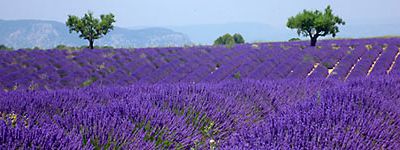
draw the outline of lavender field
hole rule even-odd
[[[219,46],[173,47],[165,48],[73,50],[34,50],[0,51],[0,149],[400,149],[400,38],[377,38],[375,39],[329,40],[320,41],[316,47],[309,47],[307,42],[287,42],[242,44],[231,47]]]

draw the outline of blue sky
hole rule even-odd
[[[284,26],[288,17],[294,15],[304,9],[322,9],[329,5],[331,5],[335,13],[341,16],[346,20],[348,24],[396,24],[400,22],[400,0],[0,0],[1,9],[0,10],[0,19],[31,19],[52,20],[64,22],[68,14],[81,15],[90,10],[97,14],[113,12],[116,16],[117,22],[117,26],[127,27],[142,26],[180,26],[200,24],[218,24],[236,22],[250,22],[268,24],[274,26]]]

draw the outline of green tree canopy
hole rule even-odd
[[[242,35],[237,33],[233,35],[234,40],[236,44],[241,44],[245,43],[245,41]]]
[[[233,36],[230,35],[230,34],[226,34],[218,38],[214,41],[214,45],[231,45],[235,44],[235,40],[234,40]]]
[[[221,36],[214,41],[214,45],[224,45],[233,46],[235,44],[241,44],[245,42],[244,37],[243,39],[242,35],[238,34],[234,34],[234,36],[233,36],[230,34],[226,34],[222,36]]]
[[[101,14],[100,19],[94,17],[92,12],[88,12],[82,18],[76,17],[78,16],[69,15],[66,24],[69,28],[70,34],[74,31],[78,33],[80,38],[81,38],[85,39],[89,41],[89,49],[93,49],[94,40],[102,37],[105,35],[114,28],[113,23],[115,22],[114,15],[110,13],[111,14],[102,15]]]
[[[297,29],[297,34],[310,37],[311,41],[311,46],[315,46],[317,42],[318,37],[323,36],[330,35],[334,38],[339,31],[339,29],[338,25],[345,25],[345,22],[339,17],[334,15],[330,6],[327,6],[327,7],[324,12],[318,11],[319,10],[311,11],[305,10],[295,16],[289,18],[287,23],[287,27],[291,29]]]
[[[7,45],[1,44],[0,46],[0,50],[12,50],[14,48],[9,47],[5,46]]]

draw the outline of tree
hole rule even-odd
[[[312,11],[304,10],[300,13],[293,17],[288,18],[287,27],[291,29],[297,29],[297,33],[299,36],[301,35],[310,37],[311,42],[311,46],[316,46],[317,40],[320,36],[332,35],[334,38],[339,31],[339,29],[338,25],[345,25],[345,22],[339,17],[334,15],[330,6],[326,7],[325,12],[317,11],[319,10]]]
[[[0,49],[3,50],[9,49],[8,48],[8,47],[2,44],[1,46],[0,44]]]
[[[239,34],[234,34],[234,36],[233,36],[229,34],[224,34],[226,35],[221,36],[214,41],[214,45],[224,45],[233,46],[235,44],[241,44],[245,42],[243,37]]]
[[[69,27],[69,32],[71,33],[74,31],[81,35],[78,36],[89,41],[89,49],[93,49],[94,40],[102,37],[105,35],[114,28],[113,23],[115,22],[114,15],[110,13],[110,14],[100,16],[100,19],[93,17],[93,12],[89,12],[84,15],[84,17],[80,18],[76,16],[68,15],[68,19],[65,24]]]
[[[216,38],[218,39],[214,41],[214,45],[231,45],[235,44],[235,41],[233,37],[229,34],[226,34],[222,36],[218,38]]]
[[[12,50],[14,48],[8,47],[5,45],[1,44],[0,46],[0,50]]]
[[[242,35],[237,33],[233,35],[234,40],[236,44],[241,44],[245,43],[245,41]]]

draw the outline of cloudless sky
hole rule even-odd
[[[214,24],[246,22],[261,23],[277,26],[285,26],[287,18],[296,14],[304,9],[322,9],[329,5],[331,5],[335,13],[342,17],[348,24],[392,24],[400,22],[400,0],[0,0],[0,19],[14,20],[17,19],[30,19],[53,20],[63,22],[67,19],[67,15],[70,14],[81,16],[90,9],[97,15],[104,13],[115,13],[117,21],[116,25],[123,27],[146,26],[179,26],[199,24]]]

